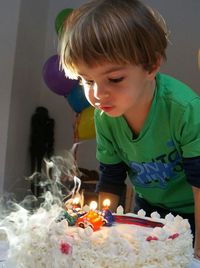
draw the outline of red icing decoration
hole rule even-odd
[[[69,254],[71,250],[71,246],[67,243],[65,242],[61,242],[60,245],[60,249],[63,254]]]
[[[169,236],[169,239],[174,239],[178,237],[180,235],[177,233],[174,234]]]
[[[128,216],[124,215],[114,215],[114,221],[117,222],[127,224],[132,224],[142,226],[153,228],[156,227],[163,227],[164,225],[162,223],[154,221],[149,221],[151,220],[144,219],[137,217]]]
[[[154,236],[148,236],[146,239],[146,241],[158,240],[158,238]]]

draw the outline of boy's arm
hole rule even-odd
[[[199,181],[200,175],[200,156],[196,156],[198,157],[184,158],[183,159],[183,164],[185,172],[187,177],[187,181],[191,184],[193,192],[194,200],[194,206],[195,224],[195,237],[194,252],[194,256],[199,259],[200,259],[200,179]]]
[[[199,259],[200,259],[200,188],[194,187],[192,187],[193,191],[195,206],[195,241],[194,252],[194,256]]]
[[[123,162],[116,164],[106,164],[100,163],[100,179],[98,183],[97,184],[96,190],[99,194],[99,207],[101,210],[103,203],[104,199],[110,199],[111,204],[109,209],[116,213],[116,207],[117,209],[119,203],[120,197],[121,196],[123,195],[126,188],[125,184],[125,180],[127,175],[127,167]]]

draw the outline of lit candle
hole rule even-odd
[[[104,218],[95,211],[97,207],[97,203],[96,201],[92,201],[90,204],[90,209],[88,213],[78,218],[77,223],[78,226],[84,228],[85,228],[89,226],[95,231],[99,229],[104,223]]]
[[[105,199],[103,202],[102,216],[103,216],[106,222],[105,225],[108,226],[112,226],[112,224],[114,220],[114,218],[112,214],[111,210],[109,210],[110,203],[111,203],[109,199]]]
[[[97,209],[97,202],[95,201],[91,201],[90,206],[89,204],[90,209],[88,213],[89,217],[91,218],[96,217],[97,213],[95,210]]]
[[[95,211],[97,207],[97,202],[95,201],[91,201],[89,208],[90,206],[90,210]]]
[[[72,202],[72,212],[74,213],[79,217],[85,214],[86,214],[86,212],[82,210],[81,211],[80,203],[80,199],[79,197],[75,197]]]
[[[75,197],[72,202],[72,209],[75,210],[80,207],[78,207],[78,206],[80,199],[79,197]]]
[[[110,205],[110,200],[109,199],[105,199],[103,202],[103,210],[108,210]]]

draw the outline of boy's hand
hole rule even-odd
[[[192,187],[193,191],[194,198],[195,204],[195,240],[194,253],[194,257],[200,260],[200,189],[196,187]]]
[[[200,249],[194,249],[194,258],[198,259],[200,262]]]

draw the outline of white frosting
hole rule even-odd
[[[116,213],[116,214],[121,215],[125,214],[124,213],[124,208],[122,206],[118,206]]]
[[[160,219],[160,215],[157,211],[152,213],[151,212],[151,217],[154,219]]]
[[[7,230],[8,239],[10,244],[9,258],[22,268],[47,268],[51,267],[56,268],[75,268],[79,267],[84,268],[104,268],[108,267],[121,268],[158,268],[162,262],[162,268],[168,268],[172,267],[181,268],[185,268],[190,262],[192,258],[192,238],[188,222],[180,217],[174,217],[169,216],[162,220],[165,224],[164,228],[157,227],[153,228],[155,229],[128,224],[116,224],[112,227],[103,227],[94,233],[90,227],[83,229],[76,227],[69,227],[65,220],[59,223],[55,223],[55,219],[61,209],[56,206],[52,206],[52,208],[48,211],[41,209],[33,215],[28,217],[25,223],[23,220],[23,229],[19,227],[11,232]],[[117,213],[122,214],[122,208],[118,208]],[[151,237],[156,237],[157,240],[151,240]],[[140,212],[139,214],[145,216],[144,212]],[[15,222],[10,222],[11,225],[15,225]],[[15,218],[13,214],[12,221]],[[146,240],[150,237],[149,241]]]
[[[146,216],[146,212],[142,209],[140,209],[137,214],[138,214],[139,217],[145,217]]]
[[[152,232],[152,236],[154,236],[158,238],[159,240],[163,240],[164,241],[168,238],[170,233],[169,231],[164,229],[164,228],[159,227],[155,227]]]
[[[174,216],[170,213],[165,216],[166,221],[171,222],[175,221],[174,220]]]

